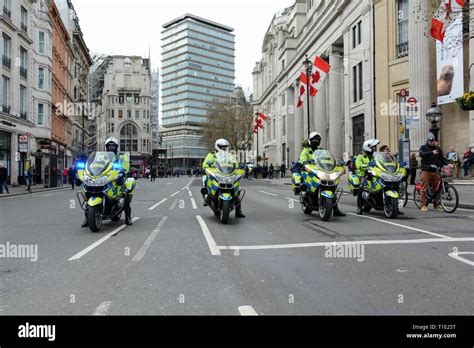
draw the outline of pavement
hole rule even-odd
[[[410,203],[405,210],[405,214],[394,220],[387,220],[380,211],[357,217],[354,196],[343,195],[339,204],[348,216],[324,222],[315,214],[304,215],[289,186],[253,180],[243,180],[241,187],[247,191],[243,204],[246,219],[236,219],[232,213],[229,225],[222,225],[209,208],[201,206],[200,179],[180,178],[158,179],[152,183],[139,179],[132,207],[135,220],[131,227],[122,222],[106,222],[98,234],[80,226],[84,217],[73,190],[69,189],[0,198],[0,315],[345,315],[472,315],[474,308],[472,297],[472,273],[474,262],[473,211],[461,209],[450,215],[430,210],[423,214]],[[24,246],[22,258],[6,250],[16,250]]]
[[[5,189],[4,187],[3,192],[4,193],[0,194],[0,200],[4,197],[23,195],[27,195],[30,194],[27,190],[27,186],[25,185],[14,186],[8,186],[9,193],[8,194]],[[36,184],[31,186],[31,193],[38,193],[43,192],[60,190],[67,189],[72,190],[71,185],[67,184],[62,185],[57,187],[46,188],[41,184]]]

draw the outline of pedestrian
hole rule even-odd
[[[410,157],[409,168],[410,166],[410,175],[411,173],[410,179],[410,183],[411,185],[415,185],[415,180],[417,172],[418,162],[417,158],[415,153],[412,153]]]
[[[281,178],[286,178],[286,167],[284,163],[282,165],[281,163],[280,170],[281,174]]]
[[[268,168],[268,173],[269,179],[271,179],[272,181],[274,174],[274,167],[272,163],[271,162],[269,169]]]
[[[32,193],[31,188],[34,173],[32,168],[30,167],[29,169],[25,171],[25,175],[28,187],[27,185],[27,187],[26,191],[29,191],[27,192]]]
[[[467,150],[466,153],[464,155],[464,161],[463,165],[464,173],[464,177],[467,177],[469,174],[469,170],[471,165],[474,164],[474,147],[473,147],[469,149],[469,153]]]
[[[76,175],[76,170],[74,165],[72,165],[68,170],[69,181],[72,187],[72,189],[73,191],[75,187]]]
[[[150,171],[151,179],[149,180],[154,182],[156,179],[156,168],[154,167],[152,167]]]
[[[9,190],[7,184],[8,172],[7,168],[5,168],[3,163],[0,163],[0,194],[3,194],[3,188],[5,188],[7,194],[9,194]]]
[[[68,176],[68,169],[66,166],[63,171],[63,184],[67,184]]]
[[[420,192],[420,203],[422,212],[428,212],[427,203],[427,194],[429,186],[435,187],[439,187],[440,181],[441,179],[438,173],[438,169],[447,164],[447,161],[443,155],[442,149],[438,146],[436,146],[435,137],[432,133],[428,133],[426,144],[421,146],[419,152],[421,159],[421,176],[422,188]],[[440,202],[440,198],[441,190],[437,190],[433,204],[436,211],[443,211]]]
[[[459,159],[458,153],[456,152],[454,147],[450,146],[452,147],[449,147],[449,150],[446,157],[449,164],[452,164],[454,169],[454,177],[456,178],[458,177]]]

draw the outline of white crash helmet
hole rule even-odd
[[[224,139],[217,139],[215,143],[215,149],[218,151],[227,151],[229,149],[230,145],[228,141]]]
[[[311,138],[312,139],[316,137],[319,137],[321,139],[322,137],[320,133],[315,131],[310,133],[308,141],[311,142]]]
[[[115,137],[111,137],[107,139],[105,143],[105,148],[107,152],[107,145],[111,144],[115,144],[116,146],[117,151],[116,149],[117,153],[118,152],[119,146],[119,142],[117,138]]]
[[[369,139],[363,143],[363,150],[367,152],[375,152],[372,149],[372,147],[376,146],[381,142],[377,139]]]

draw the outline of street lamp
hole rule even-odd
[[[286,147],[287,157],[287,168],[289,168],[289,154],[290,148],[288,147]]]
[[[437,123],[441,121],[443,116],[443,114],[440,108],[433,102],[431,106],[427,111],[426,113],[426,117],[429,122],[431,122],[432,126],[430,130],[430,132],[434,134],[436,142],[437,140],[438,142],[438,134],[440,129],[437,127]]]
[[[307,105],[307,114],[308,134],[308,140],[310,135],[311,130],[310,125],[310,114],[309,99],[310,101],[309,95],[310,97],[309,83],[311,78],[313,66],[313,63],[309,60],[307,55],[306,54],[304,62],[303,60],[303,65],[306,71],[306,85]]]

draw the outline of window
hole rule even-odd
[[[124,102],[124,96],[125,95],[121,94],[119,96],[119,104],[123,104]]]
[[[44,104],[40,103],[38,105],[37,123],[39,125],[44,125]]]
[[[132,114],[131,110],[127,110],[127,118],[130,119],[132,118]]]
[[[115,132],[114,125],[114,123],[110,123],[110,132],[113,133]]]
[[[27,32],[27,25],[28,13],[26,9],[22,6],[21,7],[21,30],[25,32]]]
[[[139,119],[139,110],[135,110],[135,119]]]
[[[146,110],[143,110],[143,119],[147,118],[146,117]]]
[[[282,135],[285,136],[286,134],[286,118],[285,114],[282,118]]]
[[[2,76],[2,111],[6,113],[9,113],[10,109],[9,102],[9,78],[5,77],[7,76]]]
[[[11,53],[10,55],[11,49],[11,38],[4,34],[2,35],[3,41],[3,51],[2,62],[2,66],[10,69],[11,67],[11,57],[10,59]]]
[[[285,93],[281,95],[281,105],[282,107],[285,106],[286,101],[286,97]]]
[[[408,39],[409,11],[409,7],[408,0],[397,0],[397,20],[398,32],[397,53],[397,57],[400,58],[407,56],[409,51],[408,43]]]
[[[352,29],[352,48],[354,48],[358,46],[362,41],[362,37],[361,39],[362,34],[361,27],[362,23],[360,20]]]
[[[135,104],[139,104],[140,100],[139,95],[138,94],[134,94],[134,100]]]
[[[39,33],[39,52],[43,54],[45,53],[45,32],[41,31]]]
[[[38,74],[38,88],[43,90],[44,89],[45,75],[45,68],[43,67],[39,67]]]
[[[26,104],[26,87],[22,85],[20,85],[20,117],[24,119],[26,119],[26,112],[25,108]]]
[[[353,102],[355,103],[362,99],[363,97],[363,69],[362,62],[361,62],[352,68],[353,80]]]
[[[112,109],[111,111],[110,109],[110,117],[113,118],[115,117],[114,111],[116,111]]]
[[[20,76],[26,79],[27,77],[27,50],[20,46]]]
[[[11,13],[10,9],[9,0],[4,0],[3,3],[3,15],[4,15],[9,18],[11,17]]]
[[[119,110],[118,113],[118,118],[122,119],[123,117],[123,110]]]

